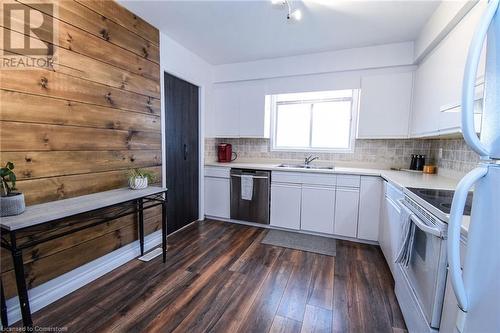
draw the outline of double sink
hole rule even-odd
[[[285,163],[278,165],[278,167],[285,168],[292,168],[311,169],[315,169],[330,170],[334,170],[334,166],[321,166],[313,164],[283,164]]]

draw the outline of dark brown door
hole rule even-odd
[[[198,115],[199,103],[198,87],[190,83],[169,74],[165,73],[164,79],[165,95],[165,111],[166,115],[165,122],[166,172],[166,185],[168,189],[167,232],[171,233],[198,219],[199,183],[199,151],[198,147],[199,139],[198,129],[199,125]]]

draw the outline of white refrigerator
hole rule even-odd
[[[470,47],[464,77],[462,103],[462,131],[466,143],[482,157],[477,168],[468,173],[458,184],[454,196],[450,215],[447,246],[450,278],[457,301],[456,308],[457,313],[454,332],[473,333],[500,332],[500,17],[499,0],[490,0],[487,8],[477,28]],[[486,62],[484,102],[480,137],[475,133],[473,109],[474,88],[480,55],[484,43],[486,43]],[[460,231],[467,192],[474,187],[474,193],[471,220],[467,240],[467,247],[462,270],[460,254]]]

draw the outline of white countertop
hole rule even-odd
[[[266,161],[239,161],[237,162],[222,163],[216,162],[206,162],[205,166],[232,168],[241,168],[276,171],[291,172],[325,173],[330,174],[353,174],[367,176],[380,176],[392,184],[401,189],[411,187],[435,189],[454,190],[460,179],[446,177],[438,174],[425,174],[416,172],[392,170],[364,167],[337,166],[333,169],[320,169],[288,168],[279,167],[280,162]],[[470,221],[470,217],[464,217],[462,228],[465,233],[467,233]],[[320,164],[324,166],[329,164]]]
[[[311,169],[283,167],[277,166],[281,163],[272,162],[266,163],[261,161],[253,162],[232,162],[228,163],[210,162],[205,163],[206,166],[211,166],[231,168],[241,168],[276,171],[291,172],[325,173],[334,174],[352,174],[368,176],[380,176],[400,188],[408,187],[412,187],[455,190],[459,179],[450,178],[435,174],[424,174],[416,172],[389,170],[385,169],[352,167],[340,166],[333,169]]]

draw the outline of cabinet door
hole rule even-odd
[[[302,186],[302,193],[301,216],[301,230],[332,234],[334,230],[335,208],[335,188],[331,187],[307,186]]]
[[[336,189],[335,210],[335,220],[334,233],[338,235],[349,237],[356,237],[357,233],[359,197],[359,188],[344,188],[340,187]]]
[[[378,242],[391,271],[392,273],[392,266],[390,263],[392,257],[391,253],[390,244],[388,220],[388,205],[387,201],[384,197],[381,203],[379,231]]]
[[[230,218],[230,180],[226,178],[205,177],[205,215],[224,218]]]
[[[361,239],[376,241],[378,240],[378,234],[380,219],[380,212],[382,196],[382,180],[378,177],[361,177],[360,196],[359,211],[358,232],[357,237]]]
[[[271,211],[270,224],[274,226],[298,230],[300,229],[301,191],[301,185],[285,184],[272,184],[271,189]]]
[[[386,197],[386,201],[388,218],[388,238],[389,242],[388,247],[389,253],[388,264],[392,271],[394,270],[394,261],[396,257],[399,250],[402,232],[402,229],[400,219],[401,209],[399,206],[399,204],[390,199]]]
[[[416,72],[415,80],[413,108],[411,126],[411,135],[416,136],[433,136],[439,133],[439,125],[440,111],[443,107],[461,102],[464,69],[471,39],[487,2],[478,2],[467,14],[447,35],[420,64]],[[484,73],[484,56],[478,69],[478,77]]]
[[[215,84],[213,90],[213,108],[212,112],[214,119],[212,126],[212,135],[216,137],[239,137],[239,92],[236,86],[232,84]]]
[[[413,72],[406,72],[402,73],[393,73],[380,75],[368,76],[362,78],[361,89],[360,106],[358,118],[358,125],[357,138],[404,138],[408,137],[409,122],[412,98],[413,76]]]
[[[258,80],[239,83],[238,87],[239,103],[239,137],[262,138],[269,138],[270,106],[266,106],[265,89],[263,81]]]

